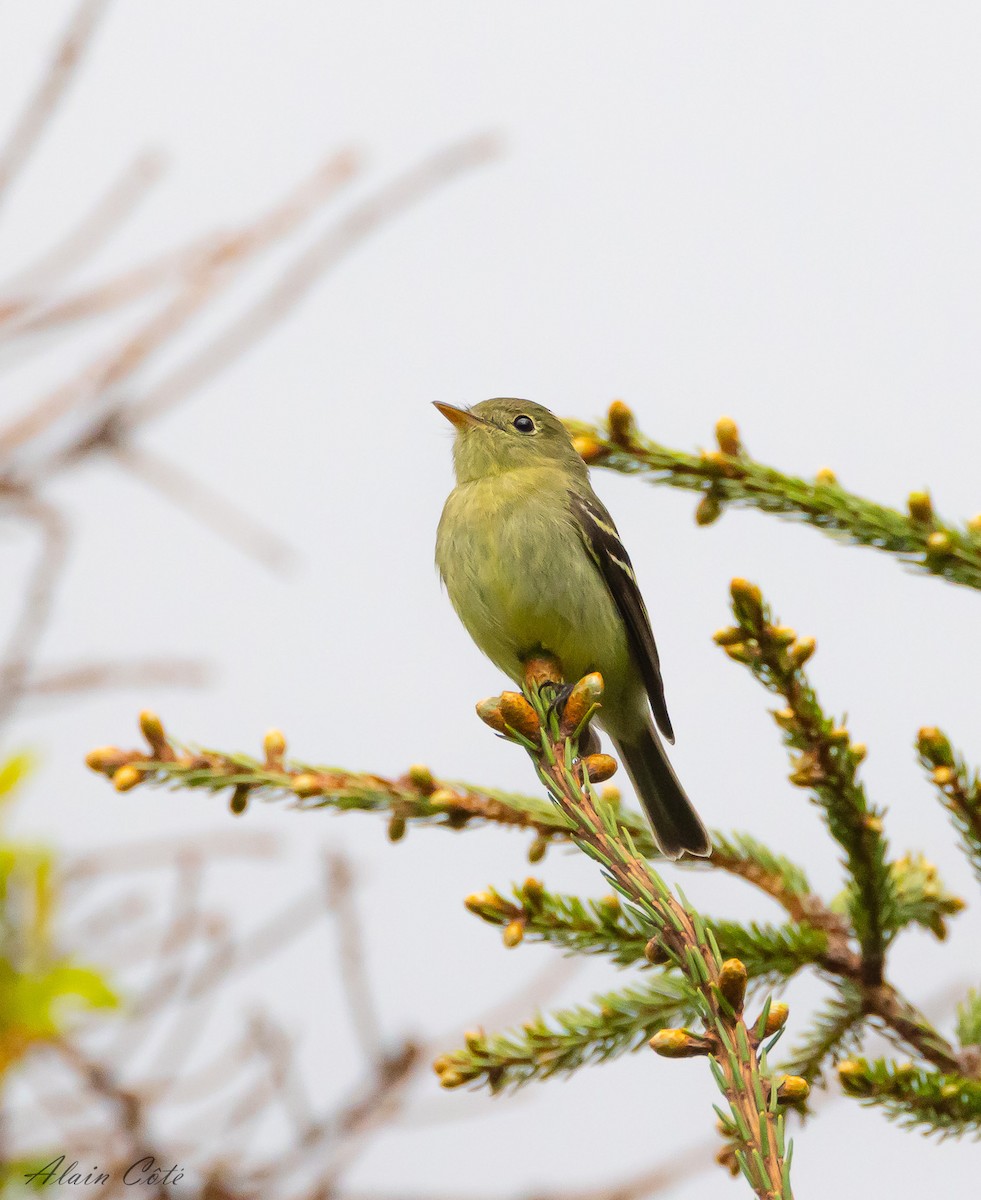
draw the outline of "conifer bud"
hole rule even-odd
[[[945,531],[938,530],[931,533],[928,537],[926,542],[927,554],[932,556],[941,557],[950,553],[953,547],[950,537]]]
[[[696,507],[695,514],[696,524],[701,527],[705,527],[715,522],[722,515],[723,507],[719,497],[711,491],[703,495]]]
[[[926,758],[950,765],[953,758],[952,751],[949,741],[941,731],[935,727],[924,727],[919,730],[917,739],[919,752]]]
[[[390,842],[395,843],[403,839],[406,833],[407,826],[405,817],[401,814],[392,814],[389,821],[387,829],[387,837]]]
[[[722,965],[719,972],[718,983],[720,991],[737,1015],[742,1012],[746,991],[748,976],[747,970],[742,961],[736,958],[732,958],[725,961]]]
[[[634,416],[632,411],[622,400],[614,400],[610,406],[608,413],[608,423],[611,440],[620,445],[629,445],[634,429]]]
[[[324,789],[322,780],[316,775],[312,773],[301,773],[292,779],[292,790],[297,796],[304,798],[322,794]]]
[[[592,672],[579,680],[573,687],[564,704],[560,724],[560,731],[563,736],[567,737],[576,731],[591,708],[600,702],[604,689],[603,676],[598,672]]]
[[[486,1039],[482,1030],[469,1030],[464,1032],[464,1042],[468,1049],[473,1053],[478,1053],[484,1049]]]
[[[789,1015],[789,1006],[783,1002],[772,1002],[768,1011],[764,1031],[764,1036],[768,1037],[774,1034],[784,1027]]]
[[[863,743],[853,743],[850,747],[849,753],[853,761],[857,764],[863,762],[867,755],[867,746]]]
[[[713,641],[718,645],[722,647],[742,642],[745,637],[744,631],[738,627],[728,627],[716,631],[713,635]]]
[[[459,801],[460,798],[457,793],[447,788],[438,788],[427,797],[428,802],[431,807],[439,809],[445,809],[455,807]]]
[[[975,536],[981,535],[981,513],[979,513],[968,520],[967,527],[970,533]]]
[[[650,939],[645,946],[644,955],[646,960],[653,965],[662,965],[670,961],[670,956],[659,938],[656,936]]]
[[[684,1029],[662,1029],[653,1035],[649,1042],[650,1047],[659,1055],[670,1058],[686,1058],[708,1054],[708,1047],[704,1039],[695,1037]]]
[[[797,717],[793,709],[789,707],[786,707],[772,712],[775,722],[782,728],[789,732],[797,732],[799,728]]]
[[[516,692],[503,692],[499,699],[500,712],[507,726],[529,740],[535,741],[539,738],[541,730],[540,722],[537,714],[523,694]]]
[[[445,1070],[439,1076],[440,1086],[446,1089],[453,1089],[461,1086],[467,1082],[466,1076],[455,1070]]]
[[[601,789],[600,796],[604,803],[615,809],[620,807],[622,799],[622,795],[619,788],[615,785],[610,784]]]
[[[525,881],[522,888],[522,896],[525,906],[529,909],[534,910],[540,907],[544,897],[545,891],[543,883],[535,877],[528,877]]]
[[[618,768],[616,760],[609,755],[602,753],[588,755],[582,761],[582,765],[587,778],[593,783],[602,782],[613,776]]]
[[[831,468],[823,467],[817,473],[815,479],[818,484],[824,486],[829,486],[836,485],[838,481],[835,473]]]
[[[116,747],[110,746],[103,746],[91,750],[85,757],[85,763],[90,769],[99,773],[111,774],[123,765],[132,760],[133,752],[124,751]]]
[[[232,814],[238,816],[244,814],[248,806],[249,794],[249,788],[243,784],[239,784],[234,789],[229,802],[229,809]]]
[[[542,835],[537,835],[529,847],[527,856],[530,863],[537,863],[543,859],[547,851],[549,839]]]
[[[741,453],[741,448],[739,432],[737,425],[731,418],[724,416],[717,421],[715,428],[716,436],[720,450],[726,455],[735,456]]]
[[[407,774],[410,784],[424,796],[430,795],[435,788],[435,782],[431,771],[427,766],[420,764],[414,764],[409,767]]]
[[[723,645],[724,652],[733,660],[748,665],[754,661],[756,656],[754,652],[755,648],[748,645],[744,642],[738,642],[734,643]]]
[[[837,1068],[840,1083],[845,1091],[853,1095],[870,1095],[874,1090],[871,1080],[868,1078],[866,1064],[857,1060],[846,1059],[839,1062]]]
[[[800,668],[811,658],[816,649],[816,640],[812,637],[806,637],[800,639],[788,648],[787,653],[788,660],[794,668]]]
[[[172,756],[165,732],[160,719],[155,713],[149,710],[143,710],[139,715],[139,721],[140,729],[154,754],[155,758],[162,759]]]
[[[464,901],[465,907],[470,911],[476,915],[483,915],[484,910],[490,909],[499,911],[500,907],[496,896],[492,893],[485,891],[484,892],[474,893],[467,896]]]
[[[281,768],[286,748],[286,740],[284,734],[278,728],[270,728],[266,733],[263,740],[263,749],[267,766],[274,768]]]
[[[500,697],[495,696],[484,699],[475,706],[478,717],[486,724],[497,732],[502,734],[506,732],[506,724],[500,708]]]
[[[925,524],[932,522],[934,514],[931,498],[927,491],[917,491],[909,493],[908,500],[908,508],[911,518],[915,521]]]
[[[747,620],[754,627],[760,623],[762,616],[762,595],[759,587],[742,578],[736,578],[731,581],[730,590],[733,603],[737,616],[740,620]]]
[[[598,460],[605,452],[603,445],[593,437],[586,435],[580,435],[573,438],[573,446],[582,459],[588,464]]]
[[[804,1101],[809,1094],[810,1088],[806,1080],[799,1076],[785,1075],[780,1078],[777,1093],[778,1099],[785,1103],[792,1104]]]
[[[503,942],[506,948],[515,948],[522,942],[524,935],[525,923],[522,918],[515,918],[508,923],[504,930],[502,937]]]
[[[113,787],[119,792],[124,792],[132,789],[142,781],[143,776],[139,769],[131,764],[125,764],[117,769],[112,776]]]
[[[955,770],[946,765],[942,765],[935,768],[932,773],[932,777],[933,781],[938,787],[945,788],[956,782],[957,776]]]
[[[608,918],[615,919],[621,913],[621,905],[619,897],[615,894],[609,894],[600,899],[600,906],[604,913]]]
[[[766,631],[766,636],[770,641],[779,646],[783,646],[791,644],[797,638],[797,634],[795,630],[788,626],[771,626]]]

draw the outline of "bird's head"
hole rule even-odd
[[[587,473],[584,462],[574,447],[570,435],[560,420],[544,406],[530,401],[510,398],[497,398],[480,402],[467,410],[434,401],[435,407],[455,426],[454,463],[458,482],[465,482],[524,468],[551,465],[583,475]]]

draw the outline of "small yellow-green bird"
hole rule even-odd
[[[524,400],[499,397],[462,409],[438,402],[434,405],[456,428],[453,456],[457,483],[445,504],[437,534],[436,563],[454,608],[476,645],[509,677],[521,683],[524,662],[542,652],[556,656],[572,683],[594,670],[601,673],[606,687],[597,723],[610,735],[649,817],[658,846],[666,857],[707,856],[711,850],[709,836],[669,763],[654,723],[668,741],[674,742],[650,620],[629,559],[608,512],[591,488],[588,470],[561,421],[544,406]]]

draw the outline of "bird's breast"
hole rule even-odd
[[[566,481],[562,475],[535,469],[458,485],[446,503],[437,540],[437,562],[453,605],[477,645],[511,678],[520,678],[522,659],[542,649],[558,656],[571,679],[593,670],[617,670],[628,656],[625,635],[608,590],[586,550],[566,500]]]

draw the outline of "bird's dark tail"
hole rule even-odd
[[[614,744],[650,821],[656,842],[665,857],[676,860],[684,853],[706,858],[712,851],[709,835],[671,767],[659,737],[649,722],[642,730],[627,739],[615,739]]]

